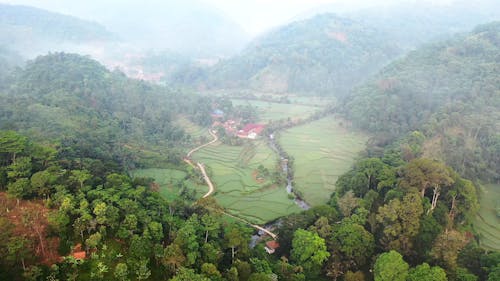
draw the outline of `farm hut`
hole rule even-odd
[[[279,245],[280,246],[278,242],[274,240],[270,240],[272,241],[267,241],[266,244],[265,249],[268,254],[273,254],[278,247],[279,249]]]

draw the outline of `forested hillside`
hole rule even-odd
[[[156,147],[166,159],[180,161],[180,156],[172,145],[188,141],[189,137],[178,127],[172,124],[175,115],[179,113],[189,114],[195,122],[206,124],[211,108],[210,98],[203,98],[138,81],[129,79],[119,72],[111,72],[95,61],[79,55],[60,53],[55,53],[40,57],[27,63],[25,67],[15,73],[4,90],[0,94],[2,101],[0,105],[0,119],[1,129],[13,129],[26,133],[38,140],[57,141],[62,144],[71,143],[74,150],[65,151],[75,157],[91,156],[106,159],[113,159],[128,167],[133,167],[142,161],[137,158],[134,147],[140,147],[145,144]]]
[[[56,46],[61,47],[61,44],[71,44],[96,43],[116,39],[116,37],[102,26],[94,22],[84,20],[31,7],[0,4],[0,44],[6,46],[23,54],[28,55],[36,54],[38,50],[46,51]]]
[[[478,27],[471,33],[459,35],[448,41],[429,45],[410,53],[406,57],[387,66],[368,83],[355,90],[346,100],[342,108],[353,122],[357,126],[385,137],[396,137],[414,130],[421,130],[427,139],[424,149],[428,156],[442,158],[462,174],[470,178],[479,177],[493,181],[500,180],[498,172],[500,165],[500,136],[498,132],[500,125],[500,115],[498,109],[500,105],[499,55],[500,51],[500,23],[494,23]]]
[[[340,96],[378,70],[391,59],[400,54],[399,48],[392,43],[387,41],[387,36],[373,28],[348,19],[339,17],[333,14],[323,14],[307,20],[295,22],[275,30],[254,41],[240,54],[226,61],[219,63],[207,73],[208,78],[207,87],[212,88],[250,88],[256,90],[281,93],[288,92],[299,93],[311,95],[333,95]]]

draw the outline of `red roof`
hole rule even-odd
[[[255,132],[257,134],[261,133],[265,126],[261,124],[248,124],[241,130],[244,131],[246,133]]]
[[[71,255],[76,259],[85,259],[86,257],[86,252],[84,251],[78,251],[80,252],[75,252]]]
[[[280,247],[279,243],[277,241],[273,240],[266,242],[266,246],[271,249],[276,249]]]

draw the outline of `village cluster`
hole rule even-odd
[[[235,136],[240,138],[249,139],[255,139],[259,137],[262,133],[266,126],[262,124],[247,124],[243,126],[241,123],[241,119],[229,119],[225,120],[224,117],[225,116],[223,110],[217,109],[212,112],[211,116],[214,121],[212,127],[215,128],[220,127],[224,128],[226,135],[231,136]]]

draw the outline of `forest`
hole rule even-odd
[[[330,280],[349,281],[500,281],[500,169],[500,22],[490,21],[497,14],[474,10],[465,18],[466,3],[459,0],[456,6],[434,8],[428,18],[449,11],[448,16],[421,23],[425,9],[411,12],[399,4],[379,15],[377,8],[337,14],[327,11],[305,18],[299,17],[256,37],[241,50],[232,49],[234,55],[218,56],[217,44],[227,53],[229,42],[214,42],[207,50],[184,52],[178,49],[139,49],[132,40],[119,32],[100,23],[24,6],[0,5],[0,280],[63,281],[109,280],[322,281]],[[199,23],[211,23],[202,38],[219,35],[222,29],[241,30],[222,14],[189,2],[182,8],[192,15],[203,15]],[[89,46],[99,41],[100,49],[89,54],[52,47],[69,42]],[[45,45],[35,57],[26,47],[31,44]],[[198,57],[194,54],[214,53],[213,57]],[[437,30],[425,32],[433,22]],[[411,40],[403,30],[415,32]],[[207,31],[219,23],[221,30]],[[18,30],[36,35],[33,39]]]

